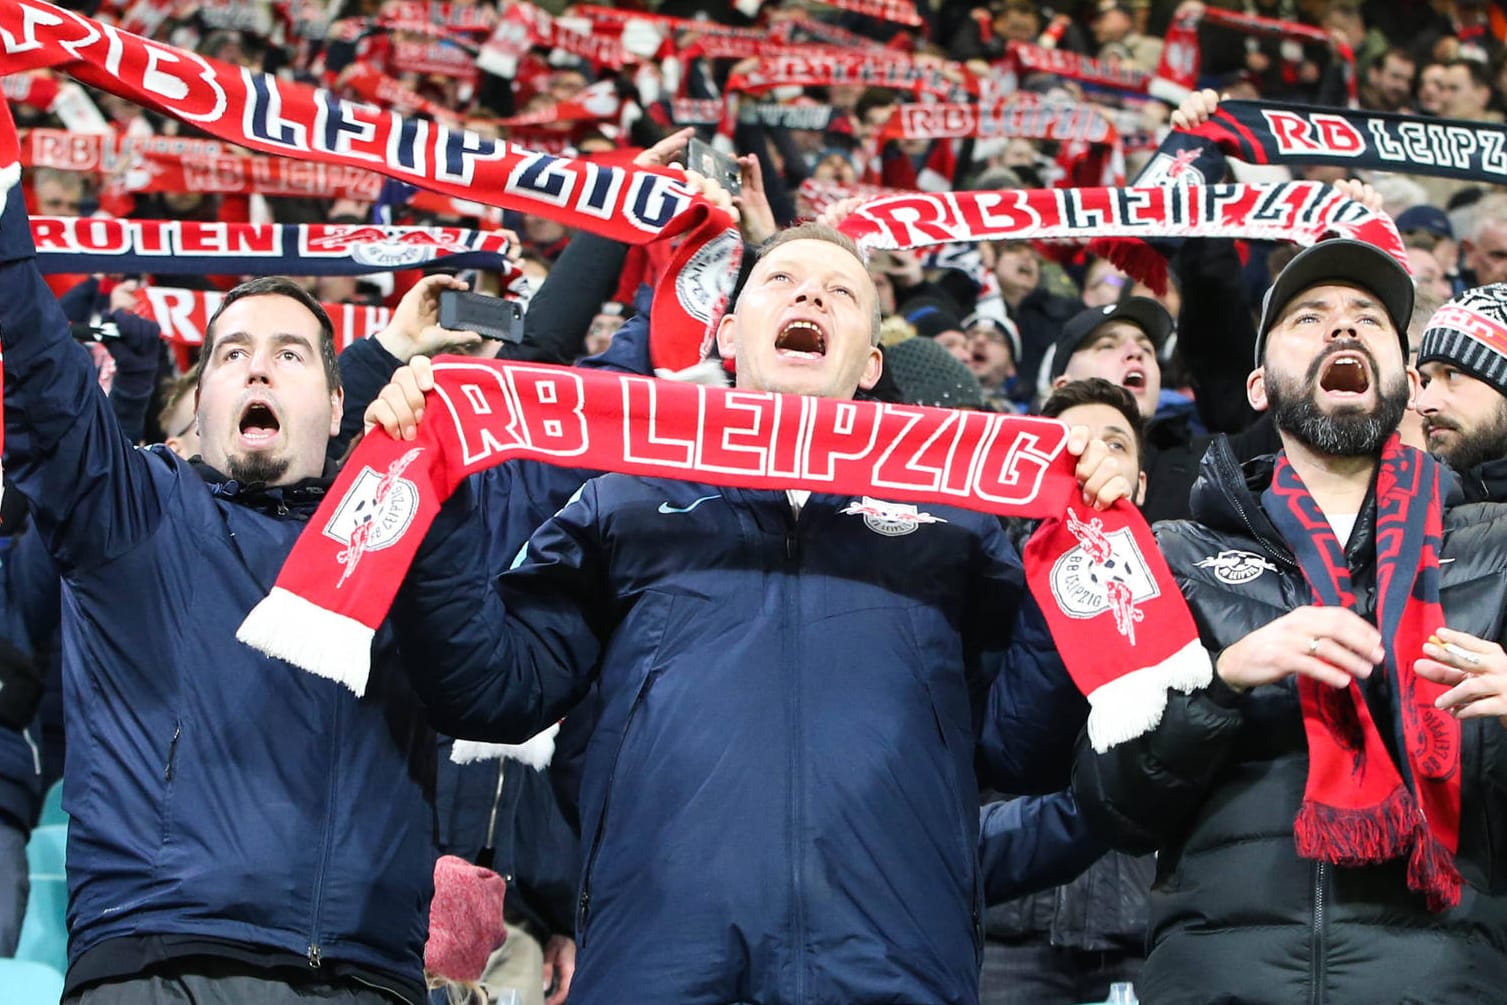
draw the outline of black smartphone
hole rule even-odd
[[[523,315],[520,303],[514,300],[455,290],[442,290],[439,295],[439,327],[455,331],[474,331],[484,338],[507,342],[518,343],[523,340]]]
[[[732,195],[741,195],[741,168],[735,159],[718,151],[709,144],[693,137],[689,142],[686,151],[686,169],[695,171],[716,181]]]

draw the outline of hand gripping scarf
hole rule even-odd
[[[1339,689],[1300,675],[1297,680],[1310,763],[1306,789],[1294,829],[1299,855],[1344,866],[1366,865],[1408,855],[1408,887],[1424,894],[1430,910],[1446,910],[1459,902],[1461,878],[1454,865],[1460,817],[1460,723],[1432,704],[1447,688],[1415,675],[1410,664],[1432,632],[1445,623],[1439,600],[1439,554],[1442,538],[1440,467],[1429,455],[1402,445],[1394,433],[1382,451],[1376,485],[1376,621],[1386,649],[1384,671],[1400,705],[1405,771],[1400,775],[1383,742],[1358,682]],[[1298,561],[1318,605],[1357,608],[1344,548],[1284,453],[1261,503]]]
[[[923,517],[915,503],[944,503],[993,513],[1046,518],[1025,549],[1026,575],[1074,681],[1090,700],[1089,736],[1099,750],[1143,733],[1159,722],[1169,686],[1186,692],[1209,683],[1212,669],[1183,600],[1139,512],[1125,502],[1102,514],[1083,506],[1066,445],[1067,428],[1055,420],[731,390],[588,370],[441,357],[417,442],[395,441],[379,431],[362,441],[287,559],[272,592],[248,616],[237,635],[243,642],[362,692],[368,675],[371,640],[442,501],[470,474],[514,458],[581,468],[761,489],[798,488],[854,496],[852,515],[915,526]]]

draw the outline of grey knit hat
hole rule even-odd
[[[1419,365],[1433,361],[1444,362],[1490,385],[1507,397],[1507,284],[1497,283],[1471,289],[1446,302],[1428,321],[1421,339],[1417,361]]]
[[[885,367],[897,382],[903,403],[928,406],[977,409],[984,408],[984,397],[981,387],[971,371],[945,348],[929,338],[916,336],[885,347]]]

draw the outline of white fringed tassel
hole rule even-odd
[[[284,660],[309,672],[345,685],[359,697],[364,694],[370,670],[370,653],[374,631],[358,621],[327,610],[283,588],[275,587],[246,617],[236,634],[237,639],[271,657]]]
[[[1159,664],[1131,671],[1097,688],[1088,696],[1091,708],[1087,724],[1089,738],[1094,750],[1101,754],[1117,744],[1139,737],[1152,730],[1160,723],[1166,704],[1168,687],[1187,694],[1211,683],[1213,671],[1208,652],[1196,638]]]

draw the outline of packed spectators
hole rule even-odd
[[[0,956],[45,961],[63,978],[50,1002],[288,1001],[593,1003],[878,1002],[1073,1005],[1104,1001],[1489,1001],[1507,984],[1507,895],[1499,836],[1507,805],[1507,595],[1507,125],[1507,12],[1486,0],[733,0],[565,5],[556,0],[98,0],[0,10],[0,71],[14,131],[0,123],[0,269],[5,465],[0,510]],[[337,634],[266,655],[236,635],[305,538],[340,541],[347,575],[407,532],[389,497],[405,468],[368,469],[376,502],[338,495],[372,439],[425,440],[450,356],[501,368],[543,364],[636,387],[647,378],[914,415],[986,413],[1032,457],[1032,416],[1067,423],[1060,453],[1096,523],[1070,542],[1091,554],[1110,512],[1152,525],[1167,561],[1083,573],[1106,637],[1170,633],[1152,600],[1182,591],[1200,667],[1150,687],[1152,714],[1106,739],[1110,703],[1136,704],[1128,674],[1094,691],[1037,585],[1056,514],[719,482],[702,454],[671,479],[529,455],[457,478],[418,554],[391,574],[392,614],[355,638],[370,673],[315,676]],[[48,946],[33,834],[67,822],[67,955]],[[968,431],[959,423],[937,482],[948,487]],[[1047,565],[1061,600],[1072,552]]]

